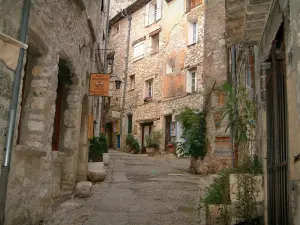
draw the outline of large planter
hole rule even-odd
[[[151,147],[146,147],[146,152],[147,154],[152,153],[156,152],[155,151],[155,148]]]
[[[174,146],[170,147],[167,147],[168,152],[173,153],[171,154],[175,154],[176,150],[176,147]]]

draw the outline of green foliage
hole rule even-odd
[[[187,141],[178,144],[178,149],[179,153],[185,156],[191,156],[197,159],[206,155],[206,114],[202,111],[198,111],[187,107],[179,113],[176,117],[176,119],[182,122],[183,132],[182,137]]]
[[[128,134],[126,138],[126,144],[128,148],[136,154],[138,154],[140,151],[140,146],[138,141],[137,140],[132,134]]]
[[[107,153],[108,152],[108,148],[107,139],[105,135],[102,134],[98,137],[94,137],[90,140],[89,145],[89,161],[95,162],[99,162],[103,161],[103,153]]]
[[[226,92],[227,97],[225,103],[222,108],[223,114],[223,119],[225,116],[228,120],[228,125],[227,129],[229,128],[232,130],[236,145],[237,144],[244,143],[250,141],[252,136],[252,130],[255,126],[255,108],[253,102],[249,98],[249,94],[246,88],[242,87],[238,87],[235,94],[233,87],[229,84],[225,84],[223,87],[224,92]]]
[[[202,203],[206,206],[210,204],[218,205],[219,204],[228,204],[230,203],[229,190],[229,177],[230,175],[233,171],[233,169],[223,169],[214,180],[210,187],[207,188],[207,195],[202,199],[201,199],[200,203]]]
[[[146,145],[149,148],[159,148],[159,144],[160,146],[162,136],[161,131],[153,131],[151,134],[145,137]]]

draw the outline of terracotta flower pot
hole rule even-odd
[[[168,151],[171,153],[175,153],[176,149],[176,147],[174,146],[170,147],[168,147]]]

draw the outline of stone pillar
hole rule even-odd
[[[32,77],[30,85],[24,88],[28,90],[28,95],[27,99],[24,113],[22,111],[22,123],[20,143],[27,146],[42,149],[46,151],[51,151],[51,143],[52,137],[48,138],[47,134],[51,133],[52,135],[51,129],[47,125],[48,119],[47,115],[54,110],[50,107],[54,104],[50,104],[55,98],[53,90],[53,86],[51,80],[57,76],[57,66],[56,57],[49,54],[45,56],[38,58],[37,63],[32,67],[31,74],[27,74],[28,78]]]

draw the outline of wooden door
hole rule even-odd
[[[171,130],[172,116],[166,116],[165,122],[166,120],[165,127],[165,149],[166,149],[169,142],[170,140],[171,142]]]
[[[143,124],[142,127],[142,153],[145,152],[146,144],[145,138],[152,133],[152,129],[153,123],[146,123],[148,124]]]
[[[52,150],[54,151],[58,151],[59,149],[59,145],[61,126],[61,117],[62,113],[63,95],[62,97],[63,93],[62,94],[63,88],[61,82],[58,82],[57,95],[56,100],[56,104],[54,122],[54,126],[52,140]]]

